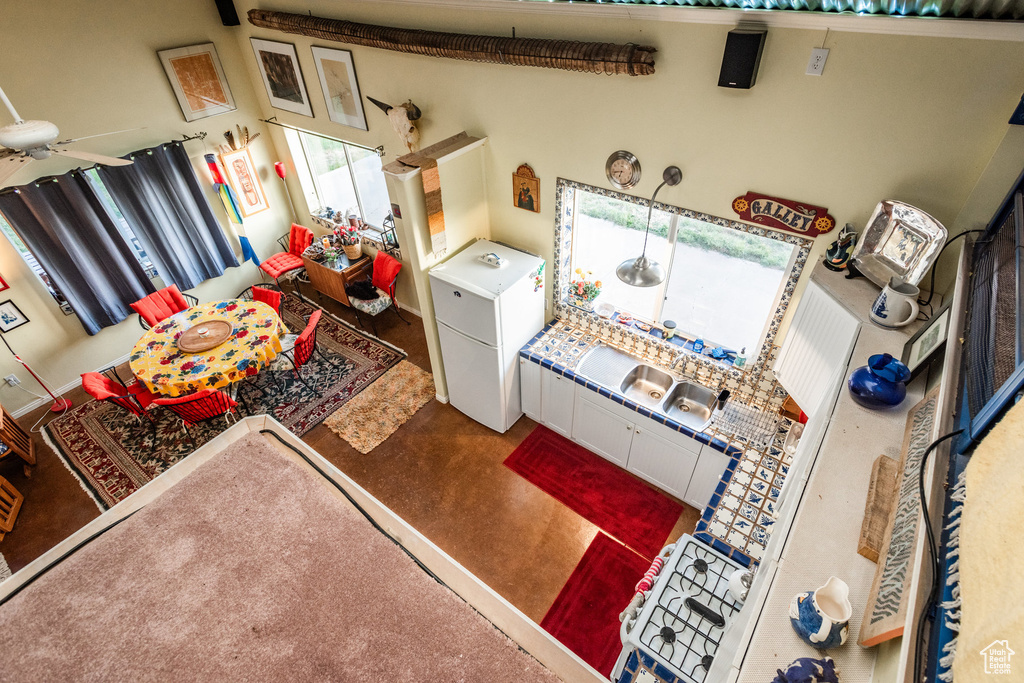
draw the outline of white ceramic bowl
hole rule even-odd
[[[596,306],[594,310],[600,317],[605,318],[609,318],[615,311],[614,306],[607,302],[602,302]]]

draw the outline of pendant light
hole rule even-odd
[[[658,285],[665,280],[666,274],[662,266],[646,257],[646,248],[654,202],[658,192],[665,185],[675,186],[680,183],[682,176],[681,170],[675,166],[668,166],[663,173],[663,181],[656,189],[651,199],[649,209],[643,249],[640,257],[624,261],[616,268],[616,274],[621,281],[628,285],[640,287],[650,287]]]

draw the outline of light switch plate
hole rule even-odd
[[[812,52],[806,72],[807,75],[821,76],[829,53],[829,49],[821,48],[814,48]]]

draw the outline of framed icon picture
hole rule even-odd
[[[255,54],[257,63],[272,106],[276,108],[310,117],[313,115],[294,45],[280,42],[250,38]]]
[[[29,320],[10,299],[0,303],[0,332],[6,333],[29,322]]]
[[[905,345],[901,360],[910,370],[912,377],[918,376],[919,372],[928,366],[940,349],[944,347],[949,333],[952,300],[950,300],[931,317]]]
[[[269,208],[259,176],[249,149],[244,148],[219,155],[220,159],[232,187],[236,192],[243,217],[247,217],[265,210]]]
[[[186,121],[192,121],[236,110],[236,107],[213,42],[196,45],[159,51],[158,54]]]
[[[312,52],[331,121],[363,130],[368,128],[351,52],[347,50],[318,47],[313,46]]]
[[[513,176],[513,205],[519,208],[540,213],[540,183],[533,170],[527,163],[519,166]]]

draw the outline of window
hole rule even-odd
[[[336,211],[357,213],[365,223],[379,231],[390,212],[390,205],[380,157],[375,150],[334,139],[299,131],[285,130],[286,136],[298,167],[304,159],[307,169],[299,168],[299,177],[304,187],[310,204],[323,208],[329,207]]]
[[[568,265],[569,275],[557,281],[566,285],[578,268],[603,285],[597,302],[607,302],[622,312],[647,321],[675,320],[679,332],[690,338],[703,338],[707,344],[737,351],[745,347],[749,356],[756,357],[765,341],[774,341],[773,320],[780,318],[788,302],[787,289],[793,287],[811,240],[673,207],[653,210],[646,249],[647,257],[661,264],[668,274],[663,284],[648,288],[631,287],[620,281],[614,272],[620,263],[643,253],[649,202],[623,194],[560,180],[558,215],[562,248],[569,247],[569,260],[563,252],[560,263]]]
[[[0,215],[0,229],[26,262],[32,271],[36,273],[66,316],[74,313],[69,303],[52,282],[47,274],[1,213]]]

